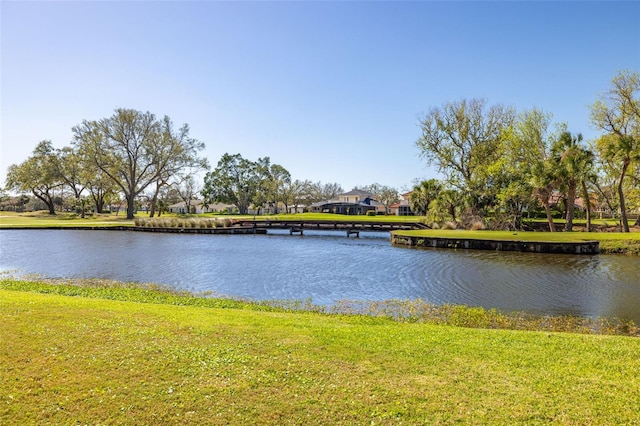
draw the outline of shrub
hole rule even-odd
[[[472,223],[471,224],[469,229],[472,230],[484,230],[485,228],[485,226],[483,222],[481,221],[476,221]]]
[[[457,229],[457,225],[455,222],[451,221],[447,221],[442,225],[441,229],[446,230],[453,230]]]
[[[376,216],[376,214],[375,210],[368,210],[366,213],[367,216]]]

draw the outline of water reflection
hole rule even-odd
[[[257,299],[312,299],[313,303],[332,304],[339,300],[380,300],[402,298],[421,298],[437,304],[454,303],[544,314],[565,314],[626,317],[640,323],[640,258],[624,256],[580,256],[453,250],[416,250],[391,247],[387,234],[361,234],[362,238],[347,238],[341,233],[308,232],[302,237],[283,233],[264,236],[225,236],[160,234],[105,231],[26,230],[0,231],[0,266],[2,270],[12,269],[54,277],[95,277],[129,281],[158,282],[193,291],[212,291],[219,294]]]

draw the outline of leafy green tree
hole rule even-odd
[[[307,205],[311,203],[310,201],[312,197],[311,191],[313,186],[312,182],[308,180],[303,181],[297,180],[286,182],[285,183],[282,189],[283,198],[283,202],[287,211],[290,206],[294,206],[294,212],[297,213],[300,205]]]
[[[531,173],[529,180],[532,190],[533,195],[543,206],[547,220],[550,232],[555,232],[555,226],[550,204],[555,184],[557,180],[554,171],[554,165],[550,159],[546,159],[545,161],[539,161],[532,164]]]
[[[113,180],[106,175],[102,170],[98,169],[85,168],[83,171],[85,181],[87,186],[86,187],[94,204],[96,213],[103,213],[107,199],[115,197],[117,192],[117,188]]]
[[[457,212],[464,206],[464,199],[458,190],[451,188],[445,188],[445,189],[440,190],[435,201],[436,211],[441,215],[444,211],[448,215],[453,222],[457,222],[458,218]]]
[[[519,114],[512,127],[506,132],[503,141],[506,147],[506,154],[502,158],[504,168],[508,170],[510,174],[519,176],[519,189],[526,191],[543,206],[551,233],[556,231],[550,207],[550,200],[557,180],[554,174],[554,163],[551,157],[551,149],[552,141],[557,137],[549,131],[551,115],[535,108]]]
[[[622,71],[613,78],[609,90],[596,101],[591,107],[591,119],[594,125],[611,137],[604,138],[602,143],[598,145],[600,155],[610,160],[618,163],[619,176],[617,183],[617,188],[623,231],[630,232],[627,214],[627,209],[625,199],[625,182],[629,169],[640,161],[640,96],[640,73],[636,72]]]
[[[204,149],[204,144],[189,137],[189,127],[185,124],[178,131],[174,130],[172,121],[166,116],[161,120],[156,119],[155,115],[149,112],[144,113],[133,109],[116,109],[113,116],[96,121],[84,121],[73,129],[75,143],[82,154],[91,160],[93,164],[112,180],[125,196],[127,204],[127,218],[132,219],[134,215],[136,198],[148,187],[161,181],[202,160],[197,157],[198,152]]]
[[[291,178],[290,174],[283,166],[276,164],[272,164],[269,157],[258,158],[256,163],[257,169],[260,179],[260,187],[253,201],[256,205],[263,206],[261,205],[274,206],[274,213],[278,214],[278,202],[285,202],[285,189],[287,184],[291,182]]]
[[[451,185],[471,195],[471,206],[474,211],[481,208],[484,199],[491,199],[491,183],[487,170],[488,166],[495,163],[499,154],[499,147],[503,133],[514,122],[515,110],[498,105],[488,106],[484,99],[463,100],[445,104],[439,108],[432,108],[420,121],[422,135],[416,143],[421,155],[429,164],[436,165],[439,171],[444,174]]]
[[[558,140],[552,145],[552,155],[556,165],[555,174],[559,182],[565,191],[566,201],[566,213],[564,230],[568,232],[572,232],[576,197],[578,188],[587,178],[593,166],[593,154],[581,144],[582,140],[582,134],[574,136],[569,132],[565,130],[560,136]]]
[[[6,184],[7,189],[21,191],[29,191],[46,205],[50,215],[55,215],[55,204],[56,198],[54,191],[60,188],[64,185],[64,181],[58,171],[57,164],[58,159],[55,151],[52,145],[51,141],[45,140],[39,143],[34,150],[32,156],[22,163],[10,166],[7,172]]]
[[[215,169],[207,173],[204,180],[204,187],[202,191],[206,203],[222,202],[237,205],[240,214],[247,214],[249,207],[260,189],[261,177],[256,163],[243,158],[240,154],[231,155],[226,152],[219,161]]]
[[[426,215],[432,202],[436,200],[443,187],[441,182],[436,179],[430,179],[421,182],[415,185],[411,193],[409,202],[412,211],[420,215]]]
[[[71,147],[64,147],[57,151],[54,162],[57,172],[67,186],[73,192],[75,200],[80,200],[82,193],[86,187],[86,183],[83,178],[83,166],[80,155]]]

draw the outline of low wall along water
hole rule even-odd
[[[527,241],[507,241],[452,238],[398,235],[391,233],[391,243],[395,245],[422,248],[443,248],[506,251],[528,252],[543,253],[566,254],[580,254],[593,255],[599,253],[599,241],[571,242],[549,242]]]

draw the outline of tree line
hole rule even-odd
[[[603,133],[597,140],[586,143],[580,133],[570,132],[566,123],[551,124],[551,114],[536,108],[518,113],[515,109],[501,105],[490,105],[483,99],[465,99],[433,108],[420,119],[421,136],[416,143],[422,157],[443,175],[445,179],[420,182],[414,189],[411,199],[414,210],[422,214],[447,212],[455,222],[457,213],[466,221],[490,216],[495,222],[494,227],[520,229],[523,214],[542,206],[551,231],[555,230],[550,204],[556,196],[564,205],[565,231],[572,231],[576,198],[583,198],[588,231],[591,225],[592,200],[596,199],[610,210],[619,212],[622,230],[629,233],[628,206],[640,207],[640,73],[624,71],[614,77],[608,90],[590,106],[591,123]]]
[[[182,200],[188,209],[192,201],[202,195],[206,204],[222,202],[236,205],[241,214],[245,214],[250,206],[273,206],[277,210],[278,203],[297,206],[335,197],[344,190],[339,184],[292,180],[289,172],[282,166],[271,163],[269,157],[261,158],[254,162],[243,158],[240,154],[224,154],[215,169],[206,174],[203,188],[195,179],[196,174],[210,169],[207,159],[200,156],[205,144],[189,136],[190,129],[186,123],[177,130],[168,116],[158,119],[154,114],[130,109],[117,109],[112,116],[98,120],[85,120],[74,128],[72,145],[56,150],[50,140],[40,141],[27,161],[9,166],[6,182],[6,190],[30,193],[45,205],[50,214],[54,215],[63,191],[71,192],[74,204],[84,215],[88,203],[92,203],[97,213],[102,213],[107,202],[119,202],[123,196],[127,218],[133,219],[138,199],[143,195],[148,201],[150,217],[161,213],[171,201]],[[19,203],[29,201],[20,196]]]
[[[542,208],[547,219],[550,231],[554,231],[552,202],[561,200],[564,207],[565,230],[572,230],[575,199],[583,198],[589,228],[592,199],[619,213],[623,230],[629,232],[627,213],[629,206],[640,207],[640,78],[639,73],[624,71],[614,77],[608,90],[590,106],[591,122],[603,133],[596,141],[585,142],[580,133],[570,132],[565,123],[553,124],[551,114],[536,108],[518,113],[514,108],[489,104],[483,99],[465,99],[433,108],[419,119],[421,135],[416,144],[422,158],[437,168],[443,177],[416,183],[411,193],[410,204],[414,212],[438,219],[447,218],[467,224],[490,217],[494,228],[521,228],[524,214]],[[139,196],[147,197],[151,217],[167,207],[168,200],[183,200],[188,208],[193,199],[203,195],[205,204],[226,203],[235,205],[243,215],[252,207],[276,212],[282,204],[286,210],[337,197],[343,190],[339,184],[294,180],[286,169],[265,157],[253,161],[236,154],[225,153],[212,170],[201,153],[206,145],[190,136],[187,123],[176,129],[168,117],[158,118],[153,114],[130,109],[117,109],[111,117],[83,122],[72,128],[73,138],[71,146],[55,150],[50,140],[40,142],[26,162],[9,166],[5,188],[14,191],[29,192],[47,206],[49,213],[55,214],[56,194],[67,189],[83,213],[89,201],[98,213],[102,212],[106,201],[123,197],[128,218],[133,218]],[[376,183],[358,188],[371,193],[388,208],[399,199],[398,189]],[[193,177],[206,171],[202,187]]]

